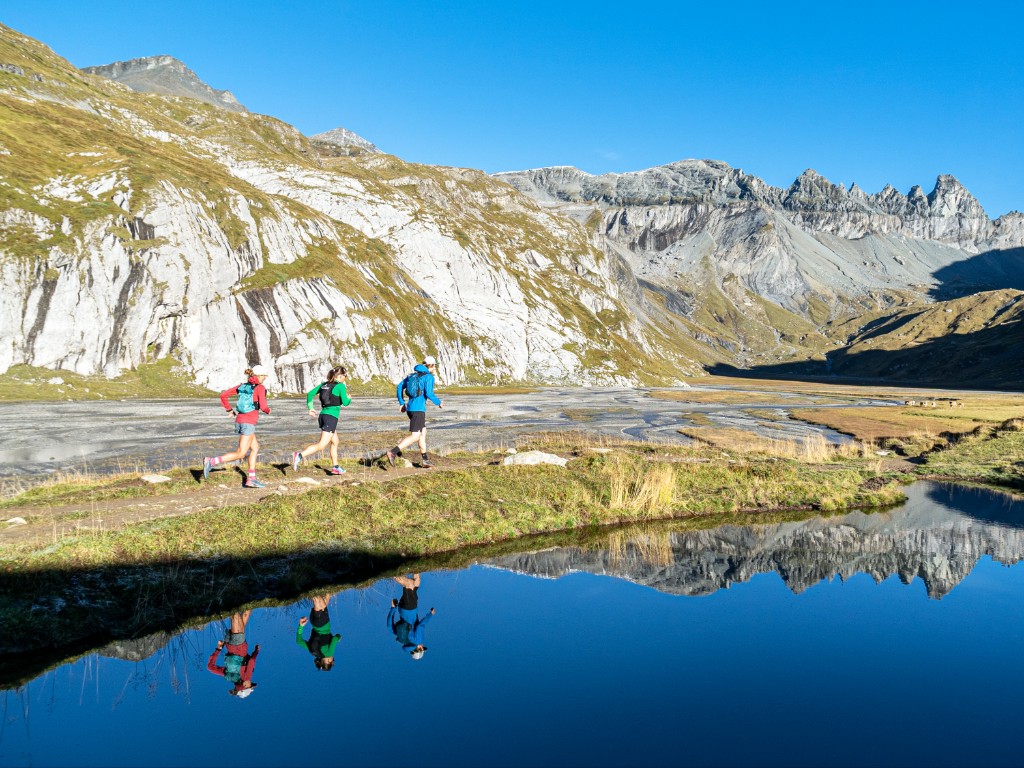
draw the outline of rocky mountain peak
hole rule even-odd
[[[953,175],[943,174],[937,177],[934,189],[928,196],[928,200],[934,215],[945,216],[960,214],[975,218],[988,218],[981,205],[959,181]]]
[[[829,211],[857,209],[859,207],[846,191],[842,184],[836,185],[812,169],[808,169],[801,173],[788,189],[782,202],[784,207],[788,210]]]
[[[214,89],[204,82],[181,61],[170,55],[159,55],[116,62],[105,65],[81,68],[83,72],[103,77],[126,85],[134,90],[195,99],[233,111],[244,112],[248,111],[230,91]]]
[[[343,127],[339,127],[334,129],[311,136],[310,140],[325,154],[338,155],[354,155],[366,153],[382,153],[372,142]]]

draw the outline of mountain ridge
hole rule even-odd
[[[0,60],[40,75],[40,81],[0,69],[0,145],[3,151],[0,220],[0,277],[9,289],[0,294],[0,374],[15,365],[114,377],[121,371],[173,358],[176,373],[211,389],[229,387],[245,367],[258,360],[275,368],[275,385],[283,391],[305,392],[331,363],[346,362],[357,381],[396,380],[424,353],[440,357],[445,380],[481,383],[510,380],[634,383],[700,372],[677,332],[636,321],[614,276],[618,267],[591,246],[586,230],[478,171],[418,166],[384,154],[326,158],[292,126],[259,114],[226,110],[196,100],[137,93],[115,83],[80,72],[47,48],[5,27],[0,27]]]
[[[347,361],[360,380],[401,378],[410,360],[429,353],[445,360],[445,378],[451,382],[546,381],[615,384],[671,384],[720,364],[754,367],[818,360],[847,342],[849,322],[942,299],[944,275],[955,279],[957,294],[1010,287],[991,283],[993,270],[1021,240],[1024,216],[990,218],[955,178],[940,176],[931,199],[919,188],[904,196],[888,186],[872,198],[806,171],[785,191],[717,161],[689,161],[614,177],[593,177],[569,167],[536,171],[524,194],[503,174],[496,178],[479,171],[419,165],[361,147],[341,128],[336,151],[274,118],[174,96],[144,94],[79,71],[41,44],[0,25],[0,105],[8,119],[0,124],[0,275],[10,289],[0,296],[0,374],[14,364],[112,377],[125,370],[172,358],[179,374],[210,388],[226,386],[255,359],[274,366],[281,389],[303,392],[327,360]]]
[[[244,112],[248,111],[230,91],[213,88],[199,78],[197,74],[175,57],[165,54],[114,62],[104,65],[82,67],[81,72],[103,77],[127,86],[137,91],[192,98],[233,111]]]

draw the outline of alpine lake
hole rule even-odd
[[[1024,760],[1017,729],[1024,710],[1024,502],[976,488],[921,482],[909,487],[905,505],[885,511],[680,531],[669,524],[611,530],[601,545],[559,546],[482,558],[466,568],[421,573],[415,602],[405,593],[401,612],[391,607],[404,588],[392,578],[354,588],[334,588],[296,603],[252,608],[240,637],[228,615],[205,626],[114,643],[64,662],[56,657],[35,679],[1,683],[0,765],[9,766],[417,765],[422,766],[669,766],[683,765],[910,766],[1020,765]],[[341,639],[318,650],[301,618],[311,615]],[[324,651],[331,651],[334,665],[322,670]]]

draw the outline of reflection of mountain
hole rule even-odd
[[[144,637],[132,639],[123,639],[115,641],[99,649],[98,653],[104,656],[131,661],[141,661],[148,658],[167,645],[173,636],[167,632],[161,631]]]
[[[896,573],[905,584],[920,576],[930,597],[942,598],[968,575],[982,555],[1010,565],[1024,559],[1024,504],[981,490],[921,483],[908,489],[908,503],[895,511],[871,514],[853,513],[839,517],[759,526],[725,526],[717,529],[637,536],[601,551],[564,548],[500,557],[485,563],[536,576],[554,578],[576,571],[619,577],[672,594],[707,595],[761,573],[777,572],[791,590],[798,593],[835,575],[843,579],[865,572],[879,582]]]

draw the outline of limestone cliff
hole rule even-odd
[[[0,159],[0,280],[0,374],[17,364],[110,376],[158,360],[174,358],[180,374],[214,389],[232,384],[247,364],[258,361],[275,368],[274,387],[302,392],[332,363],[347,363],[356,379],[398,379],[424,353],[438,356],[444,381],[535,380],[628,383],[700,370],[669,332],[639,321],[628,305],[629,285],[618,262],[593,247],[584,228],[477,171],[416,166],[377,152],[350,157],[324,157],[293,127],[262,115],[224,110],[195,100],[134,93],[106,80],[81,73],[39,43],[0,26],[0,59],[23,71],[0,70]]]

